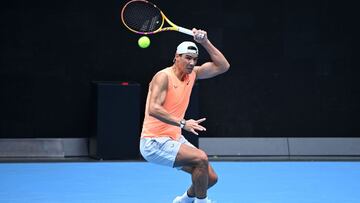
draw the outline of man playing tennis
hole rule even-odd
[[[198,49],[195,43],[187,41],[180,44],[177,48],[172,66],[166,68],[156,73],[149,85],[149,89],[146,102],[145,116],[140,141],[140,152],[145,159],[150,162],[177,168],[191,174],[192,180],[192,184],[183,195],[175,198],[172,203],[207,203],[211,202],[207,197],[207,190],[217,182],[217,175],[212,167],[208,162],[208,158],[205,152],[195,147],[181,135],[181,129],[191,132],[198,135],[198,131],[205,131],[206,129],[200,123],[206,120],[204,118],[197,120],[183,118],[188,105],[192,89],[196,79],[205,79],[214,77],[227,71],[230,66],[223,54],[210,42],[205,31],[201,30],[193,29],[194,36],[194,40],[203,46],[210,56],[212,62],[208,62],[196,67],[198,56]]]

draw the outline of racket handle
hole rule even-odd
[[[191,32],[193,31],[182,27],[178,27],[178,31],[182,33],[187,34],[191,36],[194,36],[193,32]]]

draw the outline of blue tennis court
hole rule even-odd
[[[100,203],[140,203],[144,202],[157,203],[171,203],[174,197],[183,193],[190,183],[189,175],[181,171],[145,162],[73,162],[54,163],[47,162],[43,163],[0,163],[0,203],[7,203],[89,203],[93,202]],[[219,176],[219,182],[208,193],[209,197],[218,203],[356,203],[360,202],[360,162],[249,162],[223,162],[217,161],[212,163]]]

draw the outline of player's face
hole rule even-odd
[[[190,74],[195,66],[197,62],[198,59],[198,55],[196,54],[181,54],[183,55],[179,55],[179,64],[182,69],[185,73]]]

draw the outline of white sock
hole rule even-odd
[[[181,197],[181,201],[185,203],[192,203],[194,201],[194,197],[190,197],[187,195],[187,191],[185,191],[185,192]]]
[[[201,199],[195,198],[195,199],[194,203],[207,203],[208,201],[208,199],[207,198]]]

